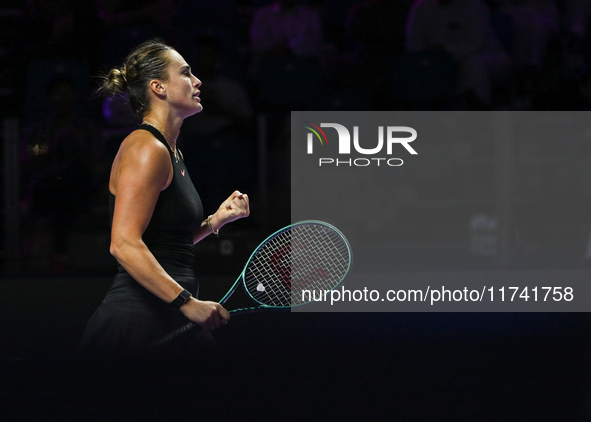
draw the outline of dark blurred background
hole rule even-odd
[[[235,188],[250,194],[252,217],[224,228],[219,239],[211,237],[196,245],[196,267],[201,278],[201,298],[220,298],[239,273],[253,248],[270,233],[290,223],[290,110],[463,110],[588,111],[591,106],[591,5],[588,0],[315,0],[87,0],[3,0],[0,9],[0,132],[1,206],[0,357],[3,363],[1,420],[92,420],[138,420],[123,413],[104,411],[112,384],[104,380],[104,402],[86,401],[67,395],[79,385],[60,377],[89,317],[100,302],[115,273],[115,261],[109,254],[108,176],[111,163],[121,141],[137,124],[124,97],[102,100],[92,96],[98,76],[121,63],[131,49],[148,38],[159,37],[176,47],[202,81],[203,112],[186,120],[178,143],[208,214]],[[233,363],[224,378],[235,383],[231,398],[244,405],[258,400],[246,379],[280,379],[280,383],[257,381],[257,388],[272,392],[267,411],[285,406],[296,410],[273,420],[396,420],[456,420],[491,421],[587,420],[591,417],[588,383],[589,330],[587,314],[270,314],[240,317],[215,335]],[[526,166],[510,173],[527,172],[520,182],[527,193],[514,213],[521,226],[497,229],[511,233],[501,254],[474,240],[474,234],[497,224],[494,215],[476,216],[472,224],[426,230],[419,212],[413,216],[418,232],[409,235],[401,271],[471,268],[587,270],[590,249],[588,165],[591,157],[587,137],[579,137],[559,152],[545,145],[528,145]],[[495,146],[481,145],[468,153],[457,146],[462,159],[454,164],[453,176],[464,180],[461,194],[437,203],[446,208],[480,201],[479,188],[496,183],[488,172],[479,179],[463,179],[464,170],[478,164]],[[144,421],[151,416],[144,393],[129,396]],[[419,181],[426,187],[442,178],[436,166]],[[187,377],[179,391],[203,390],[201,382]],[[236,421],[261,416],[255,407],[244,406]],[[437,189],[425,188],[422,197],[439,200]],[[225,412],[223,406],[206,414],[212,419]],[[262,356],[271,357],[272,366],[258,366]],[[157,380],[173,383],[166,374]]]

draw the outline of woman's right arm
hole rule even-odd
[[[116,197],[111,236],[111,253],[132,277],[145,288],[165,302],[171,303],[183,289],[179,284],[166,273],[142,240],[142,236],[150,220],[160,192],[169,185],[172,177],[172,166],[167,148],[146,131],[138,131],[131,134],[123,143],[113,165],[110,183],[110,190]],[[207,331],[218,327],[229,318],[228,312],[219,304],[212,302],[204,302],[193,298],[181,307],[181,311],[190,320],[200,325]]]

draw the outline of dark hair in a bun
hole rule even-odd
[[[151,80],[156,79],[165,81],[169,78],[166,69],[171,60],[165,52],[174,49],[160,40],[151,40],[141,44],[132,51],[126,58],[122,67],[111,69],[107,75],[103,77],[102,83],[97,92],[100,96],[114,96],[128,91],[130,104],[134,112],[138,117],[143,118],[150,109],[148,89],[148,85]]]

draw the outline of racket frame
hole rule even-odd
[[[250,292],[246,287],[246,281],[245,277],[246,271],[251,261],[262,247],[272,238],[278,234],[284,231],[290,230],[294,227],[307,224],[314,224],[323,226],[337,233],[341,238],[346,247],[349,258],[347,268],[340,280],[330,289],[332,290],[339,286],[345,278],[351,268],[352,262],[352,251],[349,242],[342,232],[332,225],[323,221],[315,220],[304,220],[289,225],[279,229],[265,238],[256,248],[251,254],[245,265],[241,273],[226,294],[220,299],[218,303],[223,305],[236,290],[241,282],[245,291],[252,300],[260,306],[241,308],[228,311],[233,314],[237,314],[255,312],[261,310],[275,310],[277,311],[291,309],[292,307],[304,305],[311,303],[313,301],[304,302],[293,305],[279,306],[272,306],[262,303],[253,297]],[[188,323],[170,333],[152,345],[158,347],[175,338],[185,332],[194,328],[198,325],[192,322]]]
[[[246,271],[252,259],[256,256],[260,249],[264,247],[269,240],[284,231],[291,230],[299,225],[312,224],[324,226],[337,233],[343,240],[343,242],[346,247],[349,258],[347,268],[340,280],[331,288],[334,289],[340,285],[350,270],[352,262],[352,253],[350,245],[347,239],[340,230],[328,223],[317,220],[302,220],[284,227],[267,236],[257,247],[251,254],[245,265],[243,270],[229,290],[218,303],[223,305],[236,290],[241,282],[245,291],[252,300],[260,306],[236,309],[228,312],[234,313],[249,312],[261,309],[271,309],[280,310],[308,304],[309,302],[304,302],[293,305],[277,306],[271,306],[260,302],[252,295],[246,285],[246,281],[245,277]]]

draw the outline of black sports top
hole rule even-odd
[[[142,237],[144,242],[160,264],[171,275],[192,275],[194,266],[193,234],[200,226],[203,219],[203,209],[201,200],[190,178],[183,160],[176,161],[172,150],[163,135],[156,129],[150,125],[142,124],[139,128],[150,132],[167,147],[172,161],[174,172],[170,185],[160,193],[151,219]],[[115,201],[115,196],[110,194],[111,223],[114,211]],[[120,264],[118,272],[126,272]]]

